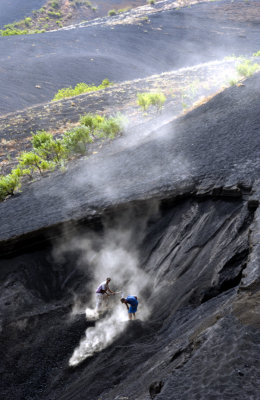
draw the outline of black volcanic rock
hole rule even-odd
[[[165,125],[131,149],[122,149],[115,141],[95,158],[82,161],[64,174],[54,174],[30,185],[23,193],[0,204],[1,232],[1,371],[2,375],[0,392],[3,399],[66,400],[108,400],[123,399],[132,400],[169,399],[173,400],[234,398],[238,400],[248,398],[256,399],[259,392],[259,295],[260,279],[259,256],[259,131],[260,125],[259,96],[260,74],[245,81],[245,86],[231,88],[219,94],[208,103],[172,123]],[[125,323],[121,334],[103,350],[86,359],[78,367],[70,368],[68,362],[87,329],[96,324],[78,313],[74,318],[71,312],[76,296],[83,307],[88,304],[91,293],[91,267],[81,260],[81,248],[68,252],[66,257],[56,259],[54,251],[57,241],[66,244],[68,238],[85,236],[93,237],[97,246],[102,245],[107,225],[116,231],[118,218],[132,233],[131,240],[138,248],[138,262],[140,267],[150,278],[148,286],[139,294],[140,304],[149,304],[150,314],[149,320],[142,320],[142,310],[140,306],[139,320]],[[150,214],[154,204],[158,204],[158,213]],[[144,230],[140,236],[141,225]]]
[[[67,221],[94,217],[103,208],[133,200],[155,197],[176,196],[186,193],[207,193],[217,197],[240,197],[243,192],[249,194],[253,183],[258,178],[260,168],[259,137],[257,133],[260,129],[259,99],[260,73],[245,82],[244,87],[232,87],[217,95],[208,103],[173,122],[163,126],[135,147],[117,150],[117,141],[98,155],[87,160],[81,160],[78,165],[63,174],[54,174],[30,185],[22,194],[0,204],[0,215],[1,219],[0,236],[2,249],[8,246],[8,241],[22,235],[25,239],[30,232],[39,231],[43,236],[45,228],[59,225]]]
[[[25,187],[23,192],[0,203],[0,355],[0,399],[11,400],[180,400],[258,399],[260,390],[260,322],[259,313],[260,293],[260,230],[259,185],[260,73],[244,82],[244,86],[236,86],[219,93],[209,102],[176,120],[161,126],[129,148],[125,138],[117,139],[93,157],[79,161],[65,173],[54,173]],[[136,321],[117,321],[117,335],[101,350],[97,348],[77,365],[70,366],[69,361],[74,351],[90,331],[100,326],[98,321],[85,319],[84,310],[92,305],[93,277],[98,270],[97,258],[105,254],[105,265],[115,253],[105,253],[108,238],[114,251],[127,250],[139,267],[139,271],[129,268],[124,251],[117,274],[125,275],[124,287],[131,273],[142,287],[138,292],[139,308]],[[217,19],[222,33],[226,26],[221,18],[222,5],[229,16],[228,27],[245,28],[246,20],[234,21],[234,5],[228,9],[228,1],[215,6],[208,25]],[[74,61],[86,38],[83,32],[76,43],[77,30],[70,35],[68,31],[48,35],[63,41],[65,37],[70,39],[67,44]],[[23,44],[13,52],[24,57],[24,51],[34,43],[35,37],[4,39],[0,44],[7,52],[6,44]],[[200,38],[204,31],[200,29],[208,6],[202,4],[196,8],[197,18],[188,37]],[[139,25],[126,28],[127,33],[121,39],[142,57],[142,48],[129,33],[142,30]],[[238,48],[244,48],[258,35],[257,18],[252,17],[256,25],[247,38],[242,37]],[[108,310],[100,322],[104,322],[101,338],[107,333],[112,310]],[[163,53],[164,32],[149,32],[147,43],[157,35]],[[108,26],[101,28],[108,41],[124,29],[120,27],[110,36]],[[50,44],[44,34],[38,41],[41,50]],[[224,47],[237,36],[236,30],[225,43],[222,34],[220,40]],[[189,8],[181,12],[179,21],[183,22],[190,12]],[[164,14],[154,17],[155,27],[159,27]],[[171,13],[165,13],[166,28],[170,26]],[[12,60],[5,67],[5,73],[12,73]],[[100,38],[96,29],[97,37],[93,36],[93,49]],[[115,295],[113,303],[123,307]],[[250,44],[252,48],[258,43],[259,37]],[[52,44],[59,54],[58,41]],[[150,314],[145,318],[146,305]],[[58,62],[65,63],[62,55]],[[11,91],[9,99],[16,94]]]

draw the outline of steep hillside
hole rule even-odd
[[[51,176],[33,184],[26,192],[1,204],[2,303],[2,362],[4,362],[2,396],[8,399],[132,399],[202,399],[234,395],[238,399],[257,398],[259,362],[259,267],[258,263],[259,197],[258,179],[259,173],[259,134],[260,122],[258,108],[260,78],[259,73],[245,82],[245,86],[228,89],[206,104],[174,122],[157,129],[149,139],[128,150],[119,149],[117,142],[103,151],[97,159],[84,161],[64,175]],[[127,291],[134,287],[140,299],[139,321],[114,323],[114,313],[102,322],[86,321],[80,310],[92,306],[92,292],[99,277],[98,271],[114,276],[114,285]],[[89,340],[80,351],[80,356],[74,355],[73,362],[83,361],[77,366],[69,367],[69,361],[84,335],[84,330],[92,326],[100,347],[106,347],[89,358]],[[107,331],[108,341],[102,339],[103,330]],[[105,267],[100,264],[103,252],[105,256]]]
[[[181,8],[175,3],[164,1],[156,13],[153,7],[142,7],[136,16],[136,11],[129,11],[124,17],[118,16],[107,18],[61,30],[37,35],[2,37],[0,41],[0,50],[2,65],[0,73],[0,91],[5,94],[0,102],[0,113],[2,114],[51,100],[58,89],[82,82],[100,84],[104,78],[117,82],[144,77],[203,62],[214,61],[233,54],[240,55],[250,55],[260,49],[260,41],[257,27],[259,22],[258,2],[217,2],[213,4],[203,3]],[[233,12],[236,18],[232,18]]]
[[[145,6],[114,17],[85,22],[59,31],[36,35],[0,38],[0,91],[5,94],[0,102],[1,113],[14,112],[0,116],[1,168],[6,174],[14,164],[14,159],[22,150],[31,148],[31,133],[41,129],[51,130],[57,139],[67,129],[76,125],[84,112],[94,112],[110,115],[122,112],[129,117],[129,127],[113,140],[97,140],[92,143],[84,157],[72,157],[65,168],[33,177],[22,189],[0,202],[0,398],[6,400],[246,400],[258,400],[260,389],[260,307],[259,225],[260,221],[260,135],[260,71],[240,82],[227,83],[237,70],[237,59],[222,59],[235,52],[251,55],[260,49],[258,1],[225,1],[194,4],[190,7],[167,0],[151,6]],[[56,89],[82,81],[99,83],[105,77],[115,81],[114,85],[100,91],[49,103]],[[161,90],[167,97],[163,110],[141,112],[136,103],[137,93]],[[98,316],[95,308],[95,290],[108,275],[112,278],[111,287],[116,293],[107,299],[106,311]],[[129,321],[127,311],[119,299],[128,295],[138,296],[137,320]]]

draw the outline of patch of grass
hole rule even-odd
[[[238,83],[238,79],[231,79],[229,82],[230,86],[234,86]]]
[[[118,9],[117,12],[118,14],[126,12],[130,10],[130,7],[125,7],[127,8]]]
[[[155,4],[155,0],[149,0],[146,2],[150,5],[154,5]]]
[[[250,60],[249,59],[245,59],[243,62],[238,65],[237,66],[236,68],[239,75],[244,77],[248,77],[252,76],[255,72],[259,70],[260,66],[258,63],[254,63]]]
[[[58,11],[48,11],[47,13],[49,17],[54,18],[61,18],[61,13]]]
[[[50,5],[53,9],[58,9],[60,6],[59,1],[57,0],[53,0]]]
[[[256,57],[260,57],[260,50],[256,51],[258,52],[253,53],[253,56]]]
[[[52,101],[56,101],[65,98],[76,96],[84,93],[88,93],[88,92],[101,90],[106,88],[111,85],[114,84],[107,79],[104,79],[101,84],[97,86],[91,85],[89,85],[85,83],[78,83],[74,88],[70,87],[61,89],[57,92],[52,100]]]
[[[138,93],[137,96],[137,104],[141,107],[143,111],[147,111],[149,107],[153,106],[159,111],[161,110],[166,100],[166,98],[164,94],[159,92],[157,93],[143,92],[145,93]]]
[[[7,28],[9,29],[0,30],[0,36],[4,36],[19,35],[24,35],[31,34],[42,33],[46,31],[44,29],[38,30],[19,29],[13,28]]]

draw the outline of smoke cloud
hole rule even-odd
[[[69,361],[69,366],[75,366],[88,357],[110,345],[124,330],[126,325],[124,321],[128,321],[128,314],[125,305],[120,302],[120,298],[133,295],[138,297],[139,304],[136,318],[144,320],[149,317],[149,307],[142,295],[148,285],[153,286],[151,278],[142,268],[139,259],[139,248],[146,230],[148,221],[159,213],[158,202],[154,201],[149,203],[145,209],[134,207],[129,210],[120,212],[117,217],[109,217],[104,220],[102,233],[88,232],[83,236],[65,240],[55,251],[55,256],[60,258],[66,251],[78,253],[77,267],[85,271],[88,278],[88,288],[90,288],[91,294],[85,306],[85,312],[87,320],[97,320],[96,325],[87,329],[84,337],[72,355]],[[117,293],[106,298],[108,310],[104,317],[99,320],[99,315],[95,308],[96,296],[96,289],[101,282],[105,281],[107,277],[111,277],[110,288]],[[73,315],[82,312],[82,306],[75,300]]]

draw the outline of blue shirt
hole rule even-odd
[[[130,304],[132,306],[136,307],[138,304],[138,300],[133,296],[127,296],[126,300],[128,304]]]

